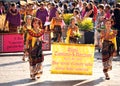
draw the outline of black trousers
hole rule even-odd
[[[119,54],[120,42],[120,37],[118,36],[116,37],[117,45],[117,54]]]

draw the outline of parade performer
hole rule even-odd
[[[22,21],[25,21],[26,13],[26,7],[28,6],[24,5],[21,5],[21,7],[19,11],[21,16]]]
[[[65,41],[67,42],[65,43],[77,43],[77,38],[74,36],[77,36],[77,34],[81,35],[79,34],[79,30],[78,26],[75,25],[75,18],[72,18],[70,22],[70,24],[68,28],[67,35],[67,37]]]
[[[44,3],[40,3],[40,7],[37,11],[36,13],[36,17],[40,19],[42,22],[43,29],[45,29],[45,26],[44,25],[47,19],[48,15],[48,13],[45,7],[44,8]]]
[[[6,13],[6,17],[4,25],[4,31],[8,20],[9,32],[12,33],[17,32],[17,28],[20,26],[20,22],[21,18],[20,14],[16,7],[16,4],[15,3],[11,3],[10,8],[7,14]]]
[[[101,33],[100,45],[102,49],[102,55],[103,69],[104,75],[105,73],[106,80],[109,80],[110,78],[108,72],[110,70],[112,70],[112,61],[114,53],[117,47],[116,44],[116,39],[117,31],[116,30],[112,30],[111,27],[111,20],[106,20],[105,23],[105,30],[101,31],[100,35]]]
[[[28,30],[32,28],[31,27],[32,16],[28,15],[26,17],[26,21],[24,22],[22,26],[23,28],[22,29],[24,30],[22,30],[24,41],[24,48],[25,50],[26,48],[26,42]],[[27,61],[25,60],[29,58],[27,58],[28,56],[28,52],[27,52],[24,50],[24,54],[22,60],[25,61]]]
[[[61,42],[62,30],[65,24],[63,20],[60,16],[61,12],[60,14],[60,11],[56,11],[56,17],[52,17],[54,18],[51,20],[50,28],[52,32],[53,30],[53,38],[52,38],[54,42]]]
[[[28,51],[29,55],[30,70],[30,75],[33,80],[35,80],[39,78],[40,78],[40,77],[42,73],[42,63],[44,59],[42,51],[42,45],[43,41],[42,40],[42,36],[44,33],[43,29],[40,28],[42,28],[42,24],[41,20],[40,20],[37,18],[33,18],[31,25],[32,28],[30,29],[28,29],[28,34],[26,42],[26,50]]]
[[[7,14],[6,13],[6,17],[4,25],[4,31],[7,23],[8,20],[9,31],[10,33],[17,32],[17,28],[20,26],[21,17],[19,12],[16,7],[16,4],[15,3],[11,3],[10,8]]]
[[[50,8],[49,17],[49,21],[51,21],[53,17],[57,16],[56,15],[56,13],[57,9],[54,3],[50,3]]]

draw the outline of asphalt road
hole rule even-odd
[[[51,55],[51,51],[46,51],[44,52],[45,56],[45,59],[43,63],[43,74],[39,80],[35,81],[31,80],[29,74],[29,63],[27,62],[23,62],[22,59],[22,53],[15,53],[17,54],[13,56],[13,54],[9,55],[10,54],[5,54],[7,56],[0,56],[0,86],[120,86],[120,57],[114,57],[113,64],[113,70],[109,72],[111,77],[111,79],[110,80],[106,80],[104,79],[104,75],[102,71],[101,54],[97,52],[95,52],[94,66],[93,71],[93,75],[80,75],[62,74],[52,74],[50,73],[51,67],[52,58]],[[0,55],[4,55],[2,54],[0,54]]]

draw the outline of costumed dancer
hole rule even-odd
[[[78,25],[77,27],[75,23],[75,18],[71,18],[70,24],[68,28],[67,35],[67,37],[65,41],[67,43],[77,43],[77,39],[76,36],[75,38],[76,34],[80,34],[79,31]]]
[[[20,26],[21,22],[21,17],[19,12],[16,7],[16,3],[14,2],[12,2],[9,9],[8,14],[7,12],[6,17],[4,25],[4,31],[8,20],[9,32],[12,33],[17,33],[18,30],[16,29]]]
[[[56,17],[53,17],[51,21],[50,28],[52,32],[53,30],[53,36],[52,40],[55,42],[61,42],[61,39],[63,28],[65,24],[63,20],[60,16],[61,12],[60,11],[56,11]]]
[[[26,48],[26,43],[28,30],[32,28],[31,27],[32,16],[28,15],[26,17],[26,22],[23,23],[22,27],[23,27],[22,31],[24,39],[24,48],[25,50]],[[28,52],[27,52],[24,50],[24,54],[22,60],[25,61],[26,61],[27,58],[28,60]]]
[[[101,34],[100,38],[101,36],[100,41],[100,45],[102,49],[102,56],[103,70],[104,73],[107,81],[108,80],[110,79],[108,72],[110,70],[112,70],[112,64],[113,56],[117,48],[116,43],[116,39],[117,31],[116,30],[112,30],[111,27],[111,20],[106,20],[105,23],[105,30],[101,31],[100,36]]]
[[[33,18],[32,20],[31,27],[33,28],[29,29],[28,30],[28,34],[26,42],[26,50],[27,50],[29,54],[29,58],[30,70],[30,75],[33,80],[35,80],[39,78],[40,78],[41,75],[43,71],[42,70],[42,63],[44,59],[43,53],[42,50],[42,42],[43,44],[42,37],[43,33],[44,35],[44,30],[42,28],[42,24],[41,20],[40,20],[37,18]]]

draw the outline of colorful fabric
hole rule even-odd
[[[111,41],[107,40],[104,40],[103,42],[102,55],[103,69],[104,72],[107,72],[112,69],[112,62],[113,54],[115,50],[115,46],[114,45]]]
[[[30,75],[32,79],[39,78],[40,78],[40,77],[42,73],[42,64],[40,63],[35,64],[37,65],[31,66],[30,67]]]
[[[54,42],[56,42],[60,39],[58,38],[61,38],[62,34],[61,26],[59,25],[55,25],[54,28],[53,34],[53,38],[52,38]]]
[[[10,25],[15,26],[20,26],[21,17],[19,11],[18,13],[17,9],[15,13],[17,13],[13,15],[10,11],[8,12],[6,16],[6,20],[8,21]]]
[[[45,23],[46,19],[48,15],[48,13],[46,9],[38,9],[36,13],[36,17],[40,19],[42,22],[43,23]]]
[[[52,40],[55,42],[59,41],[57,42],[59,42],[61,38],[62,34],[62,27],[65,25],[62,19],[63,18],[57,18],[55,17],[51,20],[50,29],[54,30],[53,31],[53,36]]]
[[[29,55],[30,70],[30,75],[32,79],[33,79],[37,78],[35,77],[40,78],[40,76],[42,72],[42,63],[44,59],[43,53],[42,50],[42,45],[43,41],[40,41],[39,38],[40,37],[43,35],[43,32],[39,30],[39,31],[37,34],[33,29],[29,29],[28,32],[27,41],[28,45],[26,45],[28,49]]]
[[[67,36],[67,37],[65,41],[67,43],[76,43],[77,42],[77,38],[75,37],[75,33],[79,33],[79,30],[77,26],[73,26],[75,27],[73,29],[71,25],[68,27]]]
[[[57,10],[57,8],[55,7],[51,9],[50,12],[49,17],[49,21],[51,21],[53,17],[57,16],[55,14]]]
[[[61,28],[63,27],[64,23],[62,19],[62,18],[57,19],[55,16],[51,21],[50,28],[50,29],[54,29],[54,26],[58,25],[62,27]]]

